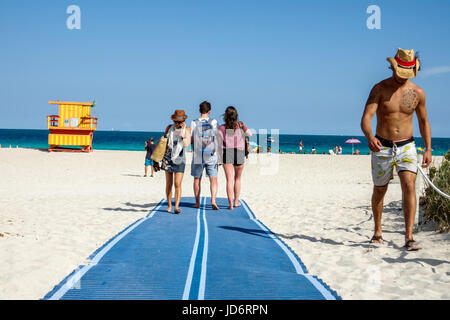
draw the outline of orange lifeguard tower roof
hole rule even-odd
[[[75,105],[88,106],[92,106],[93,104],[94,103],[80,102],[76,102],[58,101],[49,101],[49,104],[66,105]]]

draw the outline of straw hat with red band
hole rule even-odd
[[[408,79],[416,77],[418,71],[420,67],[420,62],[415,55],[414,50],[406,50],[399,48],[395,57],[396,58],[388,57],[387,59],[390,63],[393,69],[396,73],[398,77]]]
[[[189,117],[186,115],[184,110],[175,110],[174,114],[172,116],[171,114],[171,119],[175,121],[183,121]]]

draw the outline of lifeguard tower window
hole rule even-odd
[[[64,127],[69,127],[69,119],[64,119]]]
[[[70,127],[74,128],[78,128],[79,124],[79,118],[75,118],[74,117],[70,118]]]

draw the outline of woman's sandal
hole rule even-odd
[[[419,243],[413,240],[408,240],[405,245],[404,247],[405,247],[407,251],[416,251],[420,249],[421,249]]]
[[[379,236],[375,236],[375,235],[371,238],[370,243],[373,244],[382,244],[384,240],[383,239],[381,235]],[[381,241],[381,242],[378,241],[382,240]]]

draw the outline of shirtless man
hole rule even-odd
[[[367,139],[369,147],[372,152],[372,176],[374,184],[372,199],[372,208],[375,225],[374,235],[371,240],[372,243],[383,243],[381,221],[384,197],[389,183],[393,176],[393,167],[396,167],[401,182],[402,194],[402,201],[405,223],[405,249],[410,250],[420,250],[420,244],[413,240],[413,227],[415,218],[416,204],[415,184],[417,169],[417,153],[413,137],[413,114],[416,113],[422,138],[427,151],[423,154],[422,168],[428,167],[432,160],[431,147],[431,131],[427,115],[424,91],[408,79],[415,78],[420,67],[420,62],[415,55],[413,50],[406,50],[398,49],[395,58],[387,58],[393,71],[392,77],[384,80],[374,86],[367,101],[361,122],[361,128]],[[372,134],[371,120],[376,113],[377,117],[376,136]]]

